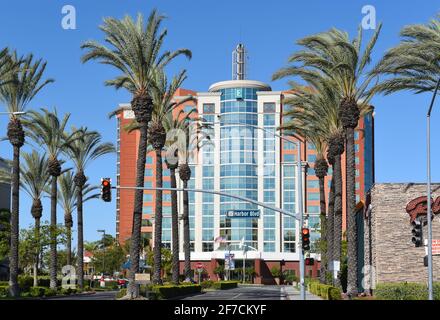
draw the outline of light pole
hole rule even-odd
[[[304,223],[303,205],[302,182],[302,172],[301,149],[300,139],[298,136],[294,135],[297,141],[290,140],[283,136],[259,126],[245,123],[237,122],[218,122],[200,122],[203,124],[209,124],[232,125],[249,127],[261,130],[270,133],[276,137],[288,142],[296,145],[297,151],[297,175],[298,179],[297,185],[298,212],[297,216],[299,221],[299,230],[302,230]],[[300,294],[301,300],[305,300],[305,285],[304,280],[305,276],[304,253],[302,249],[302,245],[298,243],[300,275]],[[217,118],[220,118],[220,115],[217,115]]]
[[[430,119],[431,113],[434,103],[440,84],[440,79],[439,79],[436,86],[431,102],[427,115],[427,205],[428,239],[428,284],[429,300],[433,300],[433,270],[432,266],[433,262],[432,255],[432,223],[431,219],[432,215],[431,208],[431,174],[430,135]]]
[[[102,243],[103,247],[103,275],[105,272],[105,236],[106,234],[104,229],[99,229],[101,230],[97,230],[97,232],[103,233]]]

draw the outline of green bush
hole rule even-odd
[[[56,289],[46,288],[45,287],[45,291],[44,295],[45,297],[49,297],[57,295],[57,291]]]
[[[275,266],[273,267],[272,267],[270,271],[273,277],[281,277],[281,273],[280,268],[279,268]]]
[[[116,294],[116,298],[119,299],[123,297],[127,294],[127,290],[128,289],[124,288],[122,289]]]
[[[8,297],[9,295],[9,287],[7,286],[0,286],[0,297],[3,298]]]
[[[427,286],[425,284],[415,283],[388,283],[378,284],[374,292],[376,298],[384,300],[427,300],[428,298]],[[438,282],[435,287],[437,290],[436,294],[438,299],[439,292],[437,288],[440,288]]]
[[[29,289],[33,286],[34,280],[32,276],[24,275],[19,275],[18,278],[18,284],[21,291],[29,291]]]
[[[46,287],[42,287],[38,286],[40,287],[31,287],[29,292],[32,297],[43,297],[45,294]]]
[[[201,282],[202,289],[212,288],[214,285],[214,281],[210,280],[206,280]]]
[[[0,281],[0,286],[3,286],[1,287],[5,286],[9,286],[9,282],[7,281]]]
[[[182,285],[166,285],[158,286],[160,285],[154,286],[153,285],[152,290],[155,296],[159,299],[167,299],[175,297],[180,296],[196,293],[200,293],[202,288],[201,285],[188,284],[184,284]]]
[[[219,282],[214,282],[213,287],[218,290],[225,290],[230,289],[237,288],[238,284],[238,281],[217,281]]]
[[[69,295],[77,293],[77,289],[69,288],[62,288],[60,292],[61,294],[65,295]]]
[[[329,285],[323,284],[316,280],[313,280],[309,282],[308,288],[309,292],[315,295],[322,297],[323,299],[330,300],[340,300],[341,298],[341,290],[335,287]]]

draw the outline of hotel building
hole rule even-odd
[[[276,137],[278,127],[282,124],[282,113],[289,107],[282,102],[291,92],[273,91],[269,85],[263,82],[245,79],[243,65],[235,62],[233,80],[217,82],[211,85],[207,92],[196,92],[179,88],[175,96],[176,101],[191,95],[198,101],[182,106],[187,110],[196,107],[200,116],[206,121],[213,124],[210,130],[211,144],[204,146],[190,162],[192,173],[189,188],[215,190],[248,198],[294,213],[298,212],[297,189],[297,139],[288,136],[289,142]],[[238,246],[242,239],[251,248],[245,253],[246,265],[255,269],[257,283],[273,283],[270,269],[275,266],[284,270],[293,270],[299,275],[298,250],[300,231],[299,223],[293,218],[274,211],[228,197],[204,193],[189,192],[191,248],[191,261],[194,270],[196,263],[202,262],[212,280],[216,278],[212,271],[219,265],[224,263],[225,253],[229,251],[234,254],[236,268],[240,270],[244,253]],[[313,169],[317,151],[311,143],[300,141],[301,158],[304,168],[302,177],[305,224],[311,229],[311,256],[319,259],[314,242],[320,238],[319,195],[319,185]],[[135,118],[129,104],[121,104],[117,119],[117,130],[118,143],[117,184],[123,186],[134,186],[137,151],[139,132],[128,133],[122,129]],[[356,180],[357,202],[362,200],[374,182],[373,139],[373,115],[367,115],[361,119],[356,135]],[[134,192],[129,190],[117,190],[116,234],[119,241],[123,242],[131,236]],[[143,223],[142,232],[145,239],[153,239],[155,191],[144,191]],[[171,200],[169,191],[164,193],[162,242],[164,247],[171,247]],[[155,158],[153,152],[148,154],[145,175],[145,187],[155,187]],[[247,218],[227,217],[228,210],[249,209],[261,211],[259,218]],[[183,270],[183,231],[181,222],[179,231],[181,270]],[[305,268],[307,275],[318,276],[319,262]],[[164,163],[164,187],[170,186],[169,172]],[[326,194],[328,195],[332,173],[330,167],[326,182]],[[183,211],[183,199],[179,193],[179,216]],[[239,50],[243,48],[238,46],[235,61],[240,60]],[[215,242],[221,236],[227,243]],[[178,179],[178,187],[182,187],[182,182]],[[345,160],[343,156],[343,169],[345,172]]]

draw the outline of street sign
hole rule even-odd
[[[197,271],[200,273],[203,271],[204,267],[202,263],[197,263],[196,266]]]
[[[440,255],[440,239],[433,239],[432,242],[432,254],[435,255]]]
[[[259,218],[260,216],[260,210],[229,210],[226,212],[226,216],[229,218]]]

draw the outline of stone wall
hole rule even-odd
[[[427,269],[424,265],[423,260],[425,254],[425,247],[415,247],[411,240],[411,232],[412,228],[409,216],[405,209],[408,202],[420,196],[426,196],[426,184],[375,184],[371,192],[371,210],[364,221],[365,231],[365,266],[372,265],[375,271],[375,280],[370,280],[377,283],[392,282],[400,282],[401,281],[427,283]],[[440,256],[433,256],[433,269],[434,281],[440,281]],[[433,231],[433,239],[440,239],[440,214],[434,218],[432,225]],[[432,189],[432,195],[434,199],[440,196],[440,184],[433,184]],[[427,239],[427,226],[423,230],[424,239]]]

